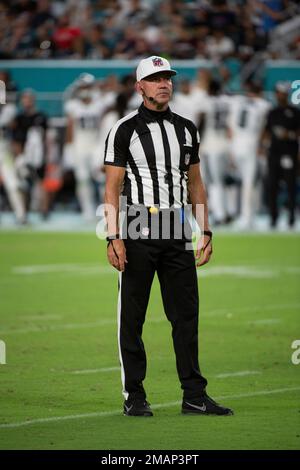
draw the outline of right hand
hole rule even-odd
[[[211,256],[213,251],[212,248],[212,238],[208,236],[204,235],[206,236],[201,237],[197,244],[197,248],[195,257],[197,261],[198,260],[199,260],[196,264],[197,267],[203,266],[205,264],[209,262]]]
[[[128,262],[126,258],[126,250],[125,245],[123,240],[119,239],[110,242],[107,249],[107,255],[109,263],[119,271],[123,272],[125,269],[125,263],[127,263]]]

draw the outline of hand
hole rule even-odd
[[[126,258],[126,251],[124,242],[120,239],[117,239],[110,242],[107,249],[107,255],[109,263],[119,271],[123,272],[125,269],[125,263],[127,263],[128,262]]]
[[[195,256],[196,260],[201,260],[195,264],[198,267],[208,263],[212,254],[212,238],[207,235],[203,235],[199,240],[197,244],[197,249],[196,254]]]

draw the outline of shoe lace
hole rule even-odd
[[[150,406],[150,402],[149,404],[145,399],[137,399],[136,402],[138,404],[140,404],[144,406]]]
[[[145,399],[141,398],[137,398],[135,399],[131,402],[129,403],[134,405],[137,406],[150,406],[150,402],[149,404]]]
[[[206,394],[205,394],[204,398],[208,401],[217,406],[219,406],[219,404],[209,396]]]

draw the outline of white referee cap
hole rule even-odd
[[[162,72],[170,72],[170,75],[175,75],[178,73],[172,69],[168,60],[162,57],[156,56],[152,56],[145,59],[142,59],[139,63],[136,72],[136,76],[137,82],[151,75]]]

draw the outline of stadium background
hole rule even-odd
[[[215,226],[215,253],[213,261],[198,274],[201,299],[200,332],[200,362],[210,382],[210,393],[235,409],[236,414],[232,421],[187,418],[179,415],[180,390],[177,382],[169,326],[164,317],[157,282],[154,286],[145,327],[145,344],[150,358],[146,385],[156,416],[153,423],[129,422],[120,416],[121,402],[116,332],[116,274],[107,266],[104,242],[97,239],[95,232],[97,219],[88,223],[82,218],[73,183],[67,180],[67,199],[62,186],[46,220],[34,206],[29,209],[28,224],[16,224],[3,184],[1,188],[0,243],[1,263],[0,338],[6,345],[6,364],[0,364],[1,394],[0,449],[34,448],[115,449],[299,449],[299,367],[291,362],[292,342],[299,338],[299,219],[291,231],[287,225],[285,185],[281,186],[280,201],[282,211],[277,232],[269,231],[268,207],[264,200],[260,205],[253,230],[240,232],[234,224]],[[193,86],[202,70],[210,70],[213,76],[226,83],[226,91],[233,95],[245,93],[244,82],[249,78],[262,84],[264,97],[274,104],[274,87],[278,81],[291,82],[300,79],[300,15],[298,2],[286,1],[131,1],[59,1],[55,2],[23,0],[0,4],[1,31],[0,40],[0,70],[9,72],[12,97],[18,103],[23,90],[34,90],[38,108],[49,117],[49,129],[55,130],[58,141],[57,164],[63,176],[63,156],[66,120],[64,106],[71,86],[83,72],[93,74],[100,85],[115,76],[114,85],[118,91],[121,78],[132,73],[140,58],[153,54],[161,54],[169,58],[180,74],[174,85],[179,89],[180,78],[189,79]],[[225,54],[210,49],[207,38],[219,33],[221,28],[229,40],[229,49]],[[68,28],[68,47],[62,46],[59,28]],[[264,4],[278,13],[275,20],[264,8]]]

